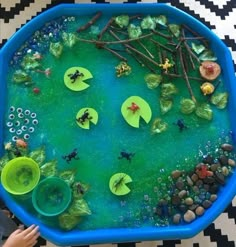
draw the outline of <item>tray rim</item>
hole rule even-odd
[[[50,241],[59,245],[91,244],[112,243],[136,241],[146,241],[162,239],[173,239],[188,238],[192,237],[204,229],[217,217],[221,214],[233,198],[236,192],[236,183],[230,184],[234,179],[236,182],[236,174],[234,173],[228,180],[227,185],[220,191],[220,195],[227,204],[222,203],[217,200],[207,212],[206,214],[189,224],[177,226],[155,227],[127,228],[105,229],[90,230],[86,231],[75,230],[65,233],[64,231],[53,229],[44,225],[34,217],[28,213],[14,201],[11,197],[3,188],[0,183],[0,195],[15,215],[27,225],[36,224],[40,226],[41,235]],[[124,12],[124,4],[98,4],[94,5],[88,4],[60,4],[38,15],[16,32],[7,42],[0,51],[0,69],[5,72],[8,66],[4,61],[8,61],[14,52],[33,32],[47,22],[62,15],[71,15],[78,14],[77,11],[82,11],[84,15],[92,13],[101,10],[106,13],[123,12],[134,13],[141,12],[145,14],[153,14],[157,12],[164,11],[169,15],[174,14],[176,19],[178,16],[182,22],[183,19],[189,21],[189,26],[200,28],[201,34],[208,39],[215,40],[213,46],[219,46],[221,50],[221,61],[232,60],[230,52],[223,42],[208,28],[198,20],[186,13],[178,9],[165,4],[156,3],[126,4]],[[232,62],[223,68],[225,80],[229,81],[229,90],[233,93],[229,104],[231,111],[236,112],[236,90],[234,71]],[[0,79],[0,142],[2,147],[3,139],[4,103],[6,100],[6,96],[4,93],[6,90],[6,77],[1,72]],[[231,113],[231,122],[233,126],[233,132],[236,133],[236,124]],[[0,151],[0,156],[3,151],[1,146]]]

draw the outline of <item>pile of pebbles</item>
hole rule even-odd
[[[203,216],[206,210],[212,206],[213,202],[217,200],[217,194],[221,186],[223,186],[226,182],[227,177],[230,176],[232,168],[236,166],[235,159],[232,158],[233,145],[226,143],[221,145],[220,150],[214,157],[208,154],[202,158],[201,162],[199,162],[191,172],[189,172],[178,170],[174,170],[171,174],[171,181],[169,186],[168,184],[168,196],[165,195],[158,203],[154,210],[154,215],[159,216],[157,217],[168,219],[169,223],[179,224],[184,222],[189,223],[193,221],[198,217]]]

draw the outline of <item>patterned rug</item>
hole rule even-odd
[[[150,0],[129,0],[125,1],[119,0],[96,0],[26,0],[0,0],[0,49],[7,41],[11,35],[38,14],[60,3],[89,3],[93,4],[98,3],[142,3],[148,3],[152,2],[165,3],[176,7],[188,13],[202,22],[218,35],[229,48],[231,50],[235,68],[236,70],[236,0],[171,0],[173,1],[163,0],[158,1]],[[102,245],[92,245],[92,247],[161,247],[236,247],[236,197],[226,209],[218,218],[203,231],[193,238],[182,240],[158,241],[135,243],[106,244]],[[35,246],[55,246],[40,237],[38,244]]]

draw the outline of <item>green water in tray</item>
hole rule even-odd
[[[42,73],[33,73],[33,81],[41,92],[37,95],[32,92],[32,87],[23,87],[12,83],[11,78],[15,68],[12,68],[9,74],[8,93],[8,107],[12,106],[19,107],[37,113],[38,123],[28,142],[31,150],[43,145],[46,147],[46,160],[58,159],[58,171],[77,168],[76,179],[91,186],[85,197],[93,214],[85,217],[78,226],[81,229],[90,229],[150,225],[155,224],[152,214],[153,209],[160,198],[160,191],[166,190],[165,185],[171,172],[176,169],[191,170],[196,164],[200,156],[222,140],[230,129],[227,111],[214,109],[214,117],[212,121],[200,119],[195,114],[187,115],[180,114],[179,103],[182,98],[190,98],[184,79],[174,79],[169,81],[175,83],[178,89],[178,93],[174,98],[174,106],[166,115],[161,114],[159,101],[160,95],[160,87],[152,90],[148,88],[144,80],[144,76],[150,73],[146,67],[142,67],[131,57],[123,53],[128,59],[128,63],[132,69],[130,76],[116,77],[115,68],[120,61],[107,51],[98,49],[92,44],[79,42],[72,48],[64,48],[60,58],[56,58],[48,52],[44,54],[41,63],[43,68],[51,68],[51,74],[48,78]],[[133,128],[126,123],[121,114],[121,105],[129,96],[140,96],[150,105],[152,112],[152,120],[147,124],[142,120],[139,128]],[[94,77],[88,80],[89,88],[80,92],[71,91],[64,84],[63,78],[66,70],[75,66],[79,66],[88,69]],[[113,195],[109,189],[109,180],[112,175],[119,172],[123,172],[129,175],[133,181],[127,185],[132,192],[122,197]],[[85,130],[79,127],[76,122],[76,114],[83,107],[93,107],[98,113],[99,118],[97,125],[91,124],[90,130]],[[169,124],[167,131],[159,134],[152,134],[151,130],[153,119],[160,117]],[[61,157],[67,154],[77,147],[79,160],[72,160],[69,164]],[[204,99],[199,89],[200,83],[195,80],[191,83],[197,99]],[[124,159],[118,159],[121,151],[136,153],[131,161]],[[26,209],[35,214],[29,199],[17,199]],[[179,119],[183,119],[188,128],[181,132],[175,123]],[[57,226],[57,219],[38,216],[47,224]],[[12,136],[6,129],[5,134],[5,141],[10,140]],[[218,90],[224,90],[223,82]],[[79,26],[81,19],[74,26]],[[144,199],[149,197],[148,204]]]

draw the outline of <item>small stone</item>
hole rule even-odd
[[[213,164],[210,166],[210,170],[214,172],[220,167],[220,165],[218,162],[217,164]]]
[[[223,167],[222,168],[222,173],[224,176],[228,176],[229,175],[229,171],[227,167],[225,166]]]
[[[148,195],[144,195],[144,200],[147,201],[149,200],[149,196]]]
[[[214,158],[210,155],[209,154],[203,158],[202,162],[205,164],[209,164],[210,165],[214,163]]]
[[[214,184],[211,185],[209,189],[209,191],[210,193],[215,194],[218,192],[219,186],[218,185],[214,183]]]
[[[189,206],[191,206],[193,203],[193,199],[190,197],[189,197],[185,199],[185,204]]]
[[[199,178],[197,174],[195,173],[191,176],[191,180],[194,182],[196,182]]]
[[[187,195],[187,191],[185,190],[181,190],[178,194],[179,197],[182,198],[186,196]]]
[[[197,195],[199,192],[199,187],[197,186],[193,186],[193,190]]]
[[[210,200],[204,200],[202,204],[202,206],[206,209],[210,207],[211,207],[212,203]]]
[[[228,157],[224,155],[222,155],[219,157],[219,161],[222,166],[224,166],[228,165]]]
[[[235,166],[236,164],[236,162],[232,159],[228,159],[228,165],[233,166]]]
[[[196,215],[200,216],[204,214],[205,210],[202,206],[198,206],[195,211]]]
[[[182,203],[179,207],[179,210],[184,213],[187,211],[187,206],[183,204]]]
[[[196,204],[192,204],[194,205],[189,206],[189,210],[193,211],[200,205]]]
[[[217,182],[223,185],[225,184],[225,178],[223,174],[218,171],[216,171],[215,174],[215,178]]]
[[[180,190],[182,190],[184,187],[184,182],[182,180],[178,180],[175,185],[177,189],[178,188]]]
[[[176,179],[180,177],[182,174],[182,172],[180,170],[176,170],[171,173],[172,178]]]
[[[206,184],[213,184],[215,182],[215,178],[213,177],[207,177],[202,181]]]
[[[175,224],[179,224],[181,220],[181,214],[175,214],[173,217],[173,223]]]
[[[202,201],[198,196],[194,196],[194,202],[198,204],[202,202]]]
[[[233,146],[230,144],[226,143],[221,145],[221,149],[224,151],[231,152],[233,150]]]
[[[181,198],[177,195],[173,195],[171,199],[172,204],[175,205],[179,205],[181,202]]]
[[[204,184],[203,188],[204,188],[205,191],[209,191],[210,185],[208,184]]]
[[[189,186],[193,186],[193,182],[189,176],[187,176],[187,182]]]
[[[196,216],[194,212],[190,210],[189,210],[184,214],[184,218],[185,222],[188,222],[189,223],[193,221],[194,219],[195,221]]]
[[[210,199],[211,202],[213,202],[217,199],[217,195],[215,194],[211,194]]]
[[[201,187],[203,183],[203,181],[202,180],[198,180],[196,183],[196,186]]]

